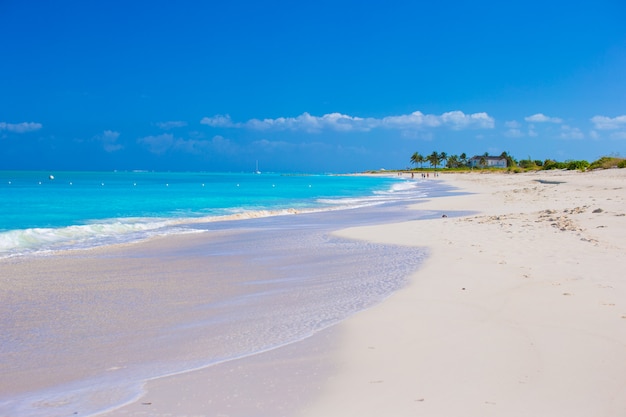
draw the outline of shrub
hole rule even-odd
[[[573,160],[567,161],[566,166],[567,170],[584,170],[590,166],[589,162],[585,160],[577,160],[579,161]]]
[[[519,166],[520,167],[526,169],[530,168],[534,168],[536,167],[535,162],[529,159],[527,160],[520,160],[518,164]]]
[[[605,156],[593,162],[589,167],[589,169],[605,169],[617,167],[624,167],[626,159],[615,157],[609,157]]]
[[[558,169],[566,169],[568,165],[562,162],[558,162],[553,160],[546,160],[543,165],[543,169],[545,170]]]

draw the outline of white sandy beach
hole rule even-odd
[[[109,414],[113,416],[207,416],[219,411],[221,416],[266,415],[309,417],[385,416],[622,416],[626,415],[626,282],[623,277],[626,248],[626,169],[586,173],[570,172],[545,172],[522,174],[447,174],[438,178],[473,194],[437,198],[415,207],[437,213],[434,219],[338,231],[338,235],[355,239],[431,248],[429,259],[412,277],[408,286],[377,305],[308,340],[233,364],[149,382],[146,395],[137,402]],[[475,213],[455,218],[458,211]]]
[[[477,215],[412,222],[381,227],[369,227],[340,231],[341,236],[407,245],[429,246],[432,252],[424,267],[413,276],[410,286],[376,307],[362,313],[340,325],[341,338],[337,372],[329,377],[316,403],[298,416],[535,416],[626,416],[626,281],[624,277],[626,262],[626,169],[586,173],[570,172],[543,172],[518,175],[442,175],[443,180],[475,194],[435,199],[418,207],[444,214],[460,210],[477,211]]]

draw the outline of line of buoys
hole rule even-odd
[[[50,175],[48,179],[53,180],[56,178],[52,175]],[[200,183],[201,187],[206,187],[206,183]],[[171,185],[168,183],[164,183],[165,187],[169,187]],[[7,183],[8,185],[12,185],[12,181],[8,180]],[[133,182],[132,186],[136,187],[138,183],[134,182]],[[271,188],[276,188],[276,184],[271,184]],[[67,182],[70,186],[74,184],[73,183],[72,181]],[[42,181],[38,181],[38,185],[42,185],[43,183]],[[100,186],[105,186],[105,182],[101,182]],[[240,187],[240,183],[236,183],[236,187]],[[312,184],[308,184],[308,188],[312,188]]]

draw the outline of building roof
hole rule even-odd
[[[480,156],[476,155],[469,159],[472,160],[479,160],[483,158],[485,158],[485,160],[506,160],[506,158],[498,156]]]

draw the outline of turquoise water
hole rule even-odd
[[[410,191],[414,183],[392,178],[357,176],[206,173],[110,172],[54,172],[0,171],[0,256],[12,256],[17,254],[75,248],[81,248],[143,239],[155,235],[193,231],[185,226],[198,221],[230,220],[307,211],[317,211],[377,204],[399,197],[398,193]]]
[[[382,244],[338,238],[332,231],[353,226],[403,222],[436,215],[406,208],[425,198],[433,198],[450,191],[436,181],[383,177],[312,175],[114,172],[104,173],[57,173],[27,172],[0,172],[0,288],[0,388],[0,415],[30,417],[91,416],[139,399],[146,381],[245,358],[303,340],[386,298],[405,284],[409,275],[418,269],[427,253],[423,248]],[[193,239],[165,239],[154,245],[131,245],[120,250],[57,253],[59,249],[78,249],[180,233],[205,233]],[[206,415],[250,415],[272,417],[279,414],[278,410],[240,414],[216,408]]]

